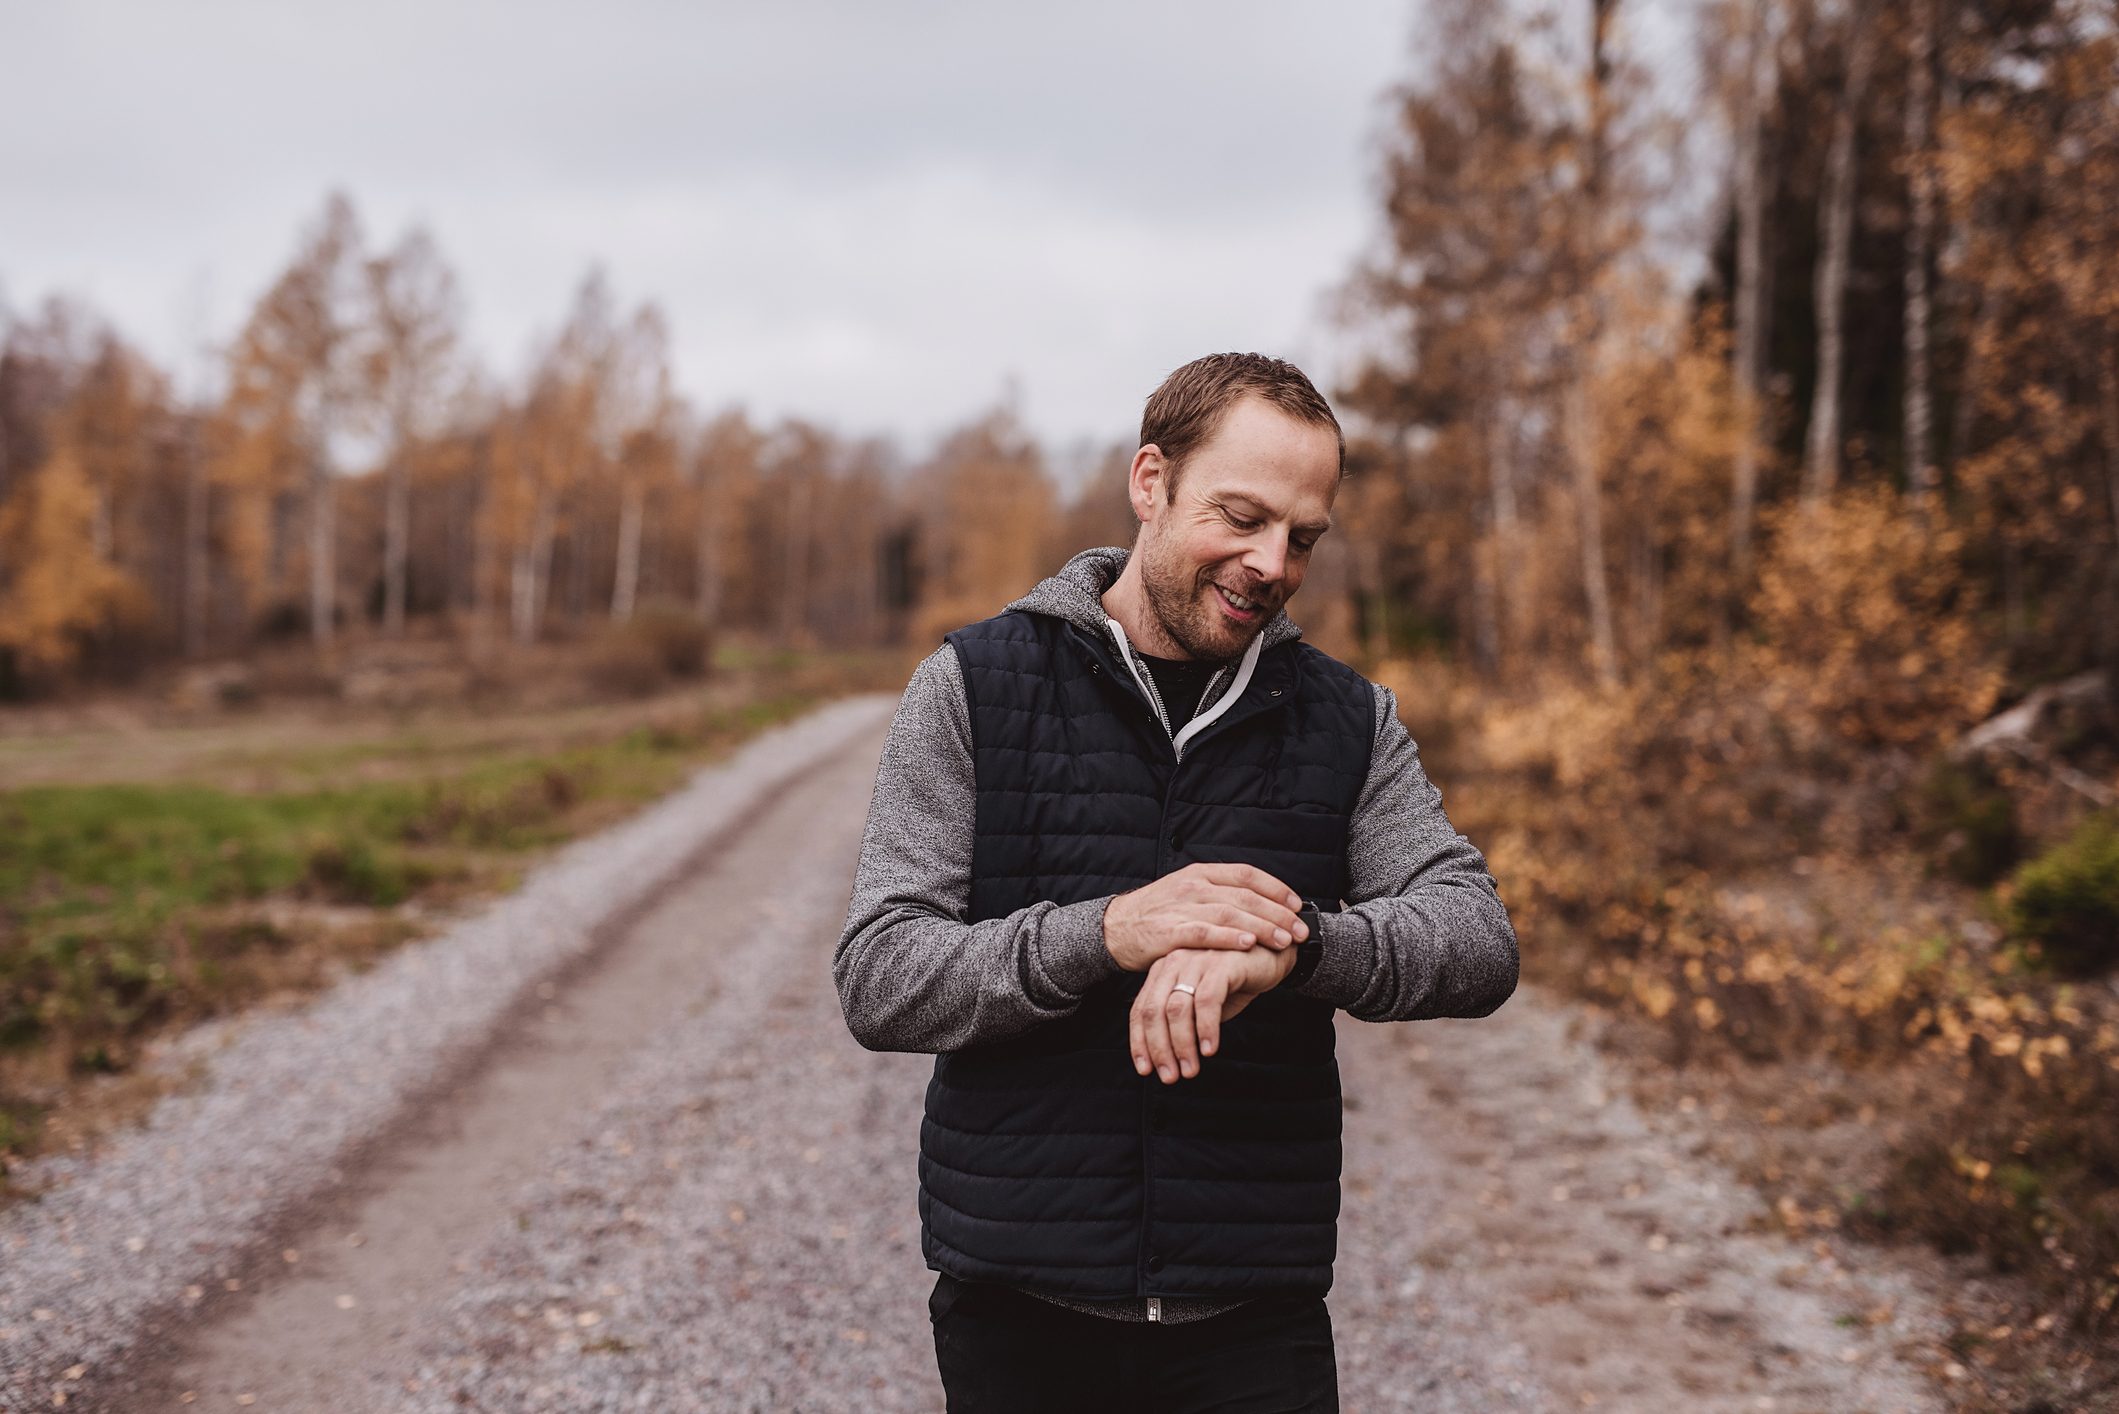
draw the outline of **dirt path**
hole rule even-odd
[[[1949,1363],[1939,1341],[1947,1329],[1916,1274],[1875,1249],[1793,1241],[1771,1226],[1763,1200],[1706,1159],[1706,1112],[1643,1115],[1585,1035],[1580,1009],[1525,988],[1493,1017],[1389,1027],[1340,1026],[1349,1106],[1345,1245],[1381,1257],[1353,1263],[1363,1290],[1355,1320],[1372,1330],[1418,1329],[1451,1301],[1468,1299],[1523,1346],[1547,1393],[1534,1407],[1626,1410],[1879,1412],[1946,1408],[1933,1375]],[[1440,1181],[1416,1216],[1377,1199],[1409,1178]],[[1342,1355],[1342,1371],[1361,1378],[1372,1338],[1357,1335]]]
[[[719,1033],[742,1034],[752,978],[776,966],[775,907],[759,888],[813,849],[813,824],[820,818],[842,823],[855,785],[873,773],[875,743],[865,741],[777,797],[713,864],[675,888],[584,973],[561,987],[543,986],[544,1007],[459,1091],[393,1140],[367,1173],[281,1253],[281,1270],[250,1279],[242,1302],[223,1302],[213,1319],[192,1332],[132,1396],[150,1405],[189,1394],[209,1407],[319,1410],[348,1409],[366,1399],[374,1372],[405,1365],[431,1302],[455,1289],[502,1199],[542,1173],[600,1105],[614,1076],[643,1043],[687,1013]]]
[[[773,798],[722,854],[670,892],[384,1164],[253,1279],[111,1408],[177,1407],[313,1410],[929,1410],[938,1408],[917,1244],[913,1157],[926,1059],[866,1054],[846,1036],[827,973],[873,771],[872,738]],[[1946,1407],[1929,1380],[1939,1326],[1914,1280],[1873,1250],[1821,1251],[1765,1230],[1763,1204],[1702,1157],[1704,1114],[1641,1115],[1561,1004],[1525,991],[1491,1019],[1382,1027],[1341,1020],[1348,1102],[1346,1185],[1334,1313],[1347,1409],[1901,1412]]]

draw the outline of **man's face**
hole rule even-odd
[[[1188,456],[1171,493],[1159,448],[1143,448],[1134,460],[1130,490],[1142,527],[1135,551],[1149,607],[1171,639],[1192,658],[1225,659],[1239,655],[1301,585],[1314,544],[1327,528],[1339,480],[1337,438],[1332,430],[1299,421],[1257,397],[1245,397],[1228,409],[1215,433]]]

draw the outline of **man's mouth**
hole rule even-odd
[[[1225,609],[1233,617],[1246,622],[1254,620],[1262,615],[1265,606],[1263,602],[1236,593],[1216,583],[1213,587],[1221,599]]]

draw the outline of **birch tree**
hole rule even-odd
[[[227,478],[254,503],[275,496],[291,480],[298,480],[305,495],[307,527],[308,615],[313,642],[321,652],[333,647],[337,606],[336,559],[336,444],[356,430],[363,376],[358,339],[362,332],[363,276],[361,231],[351,204],[343,195],[333,195],[316,225],[305,235],[294,260],[265,293],[239,335],[232,361],[227,411],[234,428]]]
[[[1742,439],[1737,447],[1733,471],[1730,532],[1732,575],[1738,587],[1748,582],[1752,552],[1762,432],[1767,305],[1765,243],[1766,192],[1769,182],[1762,132],[1765,109],[1770,100],[1763,71],[1770,53],[1768,0],[1738,0],[1739,59],[1731,87],[1734,146],[1734,199],[1737,233],[1733,355]]]
[[[463,317],[455,279],[428,233],[414,229],[392,251],[366,264],[367,295],[374,325],[366,357],[367,392],[377,409],[382,426],[385,485],[384,544],[384,632],[393,638],[403,635],[406,617],[413,464],[421,442],[436,435],[459,393],[453,370]]]
[[[1814,291],[1817,328],[1817,378],[1809,419],[1804,476],[1804,497],[1813,504],[1831,493],[1838,481],[1841,456],[1841,398],[1845,341],[1844,318],[1856,193],[1856,142],[1860,113],[1873,67],[1877,42],[1874,0],[1852,0],[1845,19],[1847,66],[1835,113],[1819,216],[1819,255]]]

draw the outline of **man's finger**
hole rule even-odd
[[[1193,1020],[1202,1060],[1218,1052],[1226,984],[1211,978],[1200,983],[1194,1002]]]
[[[1164,1009],[1169,992],[1167,984],[1150,984],[1135,1005],[1141,1020],[1146,1050],[1152,1066],[1158,1077],[1166,1083],[1173,1083],[1178,1077],[1176,1059],[1172,1048]]]
[[[1129,1013],[1129,1047],[1138,1075],[1147,1076],[1152,1069],[1145,1039],[1141,1005],[1138,997]]]
[[[1237,916],[1226,920],[1233,926],[1254,928],[1261,941],[1282,946],[1297,939],[1295,931],[1301,926],[1297,911],[1252,890],[1219,886],[1215,892],[1220,905]]]
[[[1180,1076],[1188,1078],[1198,1073],[1199,1055],[1193,1019],[1197,983],[1187,979],[1186,983],[1173,987],[1167,996],[1163,1009],[1174,1057]],[[1193,991],[1181,990],[1183,984],[1193,986]]]
[[[1251,927],[1239,927],[1217,922],[1199,920],[1186,926],[1176,946],[1183,948],[1246,949],[1255,946],[1258,940],[1258,926],[1254,920]]]
[[[1268,872],[1250,865],[1224,863],[1216,864],[1211,863],[1201,866],[1207,878],[1218,884],[1231,885],[1250,889],[1268,899],[1284,903],[1292,910],[1299,910],[1301,903],[1299,895],[1287,885]]]

